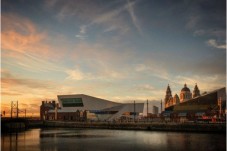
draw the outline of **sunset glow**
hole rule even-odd
[[[20,110],[27,109],[27,116],[39,116],[39,107],[42,100],[57,100],[57,95],[72,94],[85,94],[117,102],[146,102],[147,99],[155,105],[160,105],[160,100],[164,98],[167,85],[169,84],[174,94],[179,92],[186,82],[191,90],[197,82],[201,93],[226,86],[226,16],[225,1],[169,1],[141,0],[116,0],[112,1],[98,0],[49,0],[45,1],[41,0],[28,1],[20,0],[2,0],[1,25],[1,111],[5,111],[9,117],[11,101],[18,101]]]

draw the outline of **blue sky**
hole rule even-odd
[[[55,99],[58,94],[74,94],[81,93],[120,102],[129,102],[135,100],[142,102],[149,98],[156,105],[158,101],[164,98],[166,88],[169,83],[174,95],[179,93],[185,82],[192,91],[196,82],[202,92],[224,87],[226,83],[226,2],[222,0],[217,1],[207,0],[183,0],[158,1],[152,0],[116,0],[111,1],[99,0],[63,0],[34,1],[24,0],[2,0],[1,8],[2,38],[1,64],[2,86],[2,109],[6,111],[11,100],[20,100],[23,107],[31,107],[38,113],[40,102],[45,99]]]

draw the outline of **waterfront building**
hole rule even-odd
[[[193,98],[201,96],[200,95],[200,90],[198,88],[197,84],[196,84],[193,91]]]
[[[107,100],[94,97],[82,94],[77,94],[73,95],[59,95],[57,96],[59,105],[57,106],[56,104],[50,103],[43,101],[41,106],[40,109],[40,116],[42,120],[64,120],[83,121],[87,120],[94,121],[110,121],[122,119],[126,119],[131,120],[138,119],[146,114],[147,107],[145,103],[119,103]]]
[[[179,97],[176,93],[173,98],[172,95],[172,94],[169,84],[168,84],[165,97],[165,108],[167,108],[171,106],[176,105],[180,103],[184,102],[193,98],[201,96],[200,95],[200,91],[196,83],[194,90],[193,91],[193,96],[192,98],[192,94],[189,88],[188,88],[186,83],[185,83],[183,88],[181,90],[180,95],[180,99]]]
[[[225,113],[226,105],[226,87],[222,88],[206,93],[200,94],[200,91],[196,83],[192,94],[186,84],[185,84],[180,93],[180,101],[176,94],[174,98],[170,97],[166,97],[166,96],[170,96],[170,94],[171,90],[169,85],[168,84],[166,93],[165,97],[165,111],[162,114],[163,118],[167,120],[178,121],[182,122],[190,120],[196,120],[204,118],[214,119],[215,121],[215,118],[221,118],[224,120],[226,116],[226,111]],[[175,97],[175,102],[174,100]]]
[[[169,84],[168,84],[165,97],[164,101],[165,103],[165,108],[166,108],[171,105],[170,104],[172,98],[172,94]]]
[[[192,93],[191,93],[189,88],[188,88],[186,84],[183,85],[185,86],[181,89],[180,98],[180,102],[183,102],[188,100],[192,98]]]
[[[52,109],[53,111],[57,106],[58,108],[58,104],[56,104],[56,103],[54,100],[52,101],[47,102],[49,101],[42,101],[42,105],[40,107],[40,116],[41,120],[46,120],[47,119],[47,115],[48,111]]]

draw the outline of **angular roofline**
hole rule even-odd
[[[68,95],[57,95],[57,97],[61,97],[72,96],[70,97],[75,96],[80,96],[78,95],[89,97],[96,99],[100,99],[101,100],[110,102],[120,104],[124,104],[122,103],[116,102],[104,99],[92,96],[84,94],[70,94]]]
[[[218,89],[205,93],[207,94],[200,95],[202,96],[212,93],[217,92],[222,89],[226,89],[226,87],[223,87]]]

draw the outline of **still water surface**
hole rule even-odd
[[[226,134],[207,134],[195,133],[163,132],[141,131],[112,130],[83,129],[32,129],[27,131],[18,133],[10,134],[5,134],[1,136],[1,150],[4,151],[149,151],[188,151],[186,150],[195,151],[225,151],[226,145]]]

